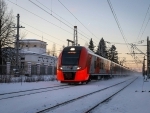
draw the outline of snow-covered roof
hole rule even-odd
[[[35,39],[22,39],[18,41],[23,42],[29,42],[33,41],[47,43],[41,40]]]
[[[57,58],[54,56],[52,56],[45,53],[40,54],[40,53],[32,51],[25,50],[21,50],[20,53],[25,54],[34,54],[38,55],[47,56],[49,57],[50,56],[54,58]]]

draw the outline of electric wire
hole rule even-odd
[[[35,33],[30,31],[25,28],[26,29],[22,29],[33,34],[41,38],[43,38],[43,37]],[[56,44],[61,46],[62,47],[64,45],[61,45],[53,41],[46,38],[43,39],[45,39]]]
[[[28,12],[41,19],[55,26],[56,27],[57,27],[71,34],[72,34],[72,33],[64,29],[53,23],[43,18],[32,12],[22,7],[17,4],[16,4],[9,0],[6,0],[13,4],[24,10]]]
[[[59,40],[65,43],[67,43],[65,41],[61,40],[58,38],[47,33],[36,28],[22,21],[20,22],[32,28],[45,34],[49,36]]]
[[[69,11],[72,15],[73,17],[74,15],[74,19],[75,17],[77,21],[78,19],[78,22],[84,26],[84,28],[85,28],[94,36],[98,39],[87,27],[83,24],[82,23],[74,14],[70,12],[70,11],[63,3],[58,0],[62,5],[63,7],[64,5],[65,9]]]
[[[51,15],[53,13],[66,22],[71,25],[73,26],[75,26],[63,18],[53,11],[51,10],[53,9],[50,9],[43,4],[37,0],[36,0],[37,2],[46,8],[51,11]],[[85,35],[87,35],[89,37],[91,37],[86,34],[78,28],[79,31],[78,32],[80,31],[81,32]],[[79,34],[80,34],[80,33],[79,32]],[[82,36],[83,36],[83,35],[82,34]]]
[[[141,27],[138,35],[137,39],[137,41],[139,37],[141,32],[146,19],[148,13],[149,11],[150,5],[150,3],[145,16]]]
[[[22,7],[17,4],[16,4],[13,2],[9,0],[6,0],[13,4],[24,10],[28,12],[41,19],[55,26],[56,27],[57,27],[67,32],[68,32],[68,33],[73,35],[74,34],[60,27],[49,21],[43,18],[32,12]],[[86,38],[88,37],[83,36],[85,35],[79,34],[81,35]],[[84,39],[80,37],[82,40],[87,41],[85,40]],[[60,21],[61,21],[61,20],[60,19]],[[72,28],[71,27],[71,29],[72,29]]]
[[[71,29],[74,30],[73,27],[72,27],[68,25],[64,22],[59,19],[47,11],[35,3],[30,0],[29,0],[30,2],[39,8],[53,17],[64,24],[65,25]],[[84,40],[84,39],[80,37],[82,39],[85,41],[87,40]],[[86,37],[85,37],[85,38],[89,39]],[[83,36],[83,35],[82,34],[82,36]]]
[[[129,51],[131,52],[128,46],[128,44],[127,44],[127,40],[124,34],[120,24],[117,18],[117,16],[113,8],[112,4],[111,4],[110,0],[107,0],[108,3],[111,10],[111,11],[114,17],[121,34],[124,40]],[[138,65],[138,63],[136,62],[136,59],[135,62]],[[131,56],[134,57],[131,53]],[[135,58],[134,58],[135,59]]]
[[[148,20],[142,33],[139,40],[141,39],[145,31],[150,20],[150,15]]]

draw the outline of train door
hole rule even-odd
[[[100,65],[100,72],[101,74],[105,74],[104,65],[104,59],[101,58]]]
[[[96,56],[92,56],[91,61],[90,69],[89,73],[92,74],[94,73],[96,60]]]
[[[95,63],[95,69],[94,73],[97,74],[101,73],[100,72],[100,59],[101,58],[97,57]]]

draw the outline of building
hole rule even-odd
[[[56,67],[57,58],[53,56],[51,56],[46,53],[46,49],[47,43],[43,41],[35,39],[22,39],[24,40],[19,40],[20,49],[19,54],[20,52],[20,67],[24,69],[24,71],[28,71],[29,70],[28,68],[28,64],[32,65],[30,67],[32,68],[33,66],[40,65],[40,67],[45,66],[49,66]]]

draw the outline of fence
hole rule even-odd
[[[27,65],[23,66],[24,67],[19,67],[18,71],[17,69],[16,71],[16,66],[10,65],[0,65],[0,75],[9,75],[18,76],[23,75],[27,76],[36,75],[55,75],[56,73],[56,67],[52,66],[42,65],[29,65],[31,66]]]

